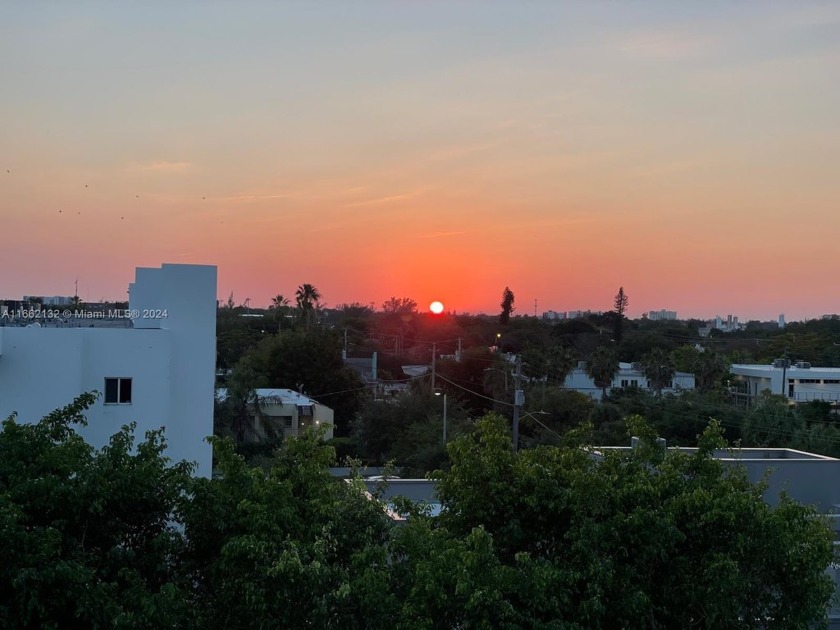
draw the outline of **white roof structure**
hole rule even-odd
[[[281,388],[277,389],[267,388],[260,388],[255,390],[255,395],[264,403],[273,404],[287,404],[301,406],[306,406],[320,403],[299,392],[293,390]],[[221,402],[227,399],[227,388],[217,388],[217,397]]]

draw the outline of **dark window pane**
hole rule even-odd
[[[118,379],[114,378],[105,378],[105,403],[118,403]]]
[[[132,379],[120,379],[120,383],[119,400],[120,403],[131,403],[132,387]]]

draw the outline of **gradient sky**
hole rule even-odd
[[[262,305],[306,282],[318,286],[328,306],[410,296],[424,308],[435,298],[457,312],[497,312],[505,285],[514,290],[518,312],[582,309],[608,310],[620,285],[630,297],[629,316],[664,307],[682,316],[774,319],[783,311],[789,321],[840,311],[840,2],[620,2],[104,2],[94,2],[1,2],[0,17],[0,297],[17,298],[24,294],[71,295],[77,276],[82,299],[123,299],[135,267],[181,262],[219,265],[219,298]]]

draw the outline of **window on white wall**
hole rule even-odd
[[[105,377],[105,397],[104,402],[107,404],[131,404],[132,400],[132,379],[123,377]]]

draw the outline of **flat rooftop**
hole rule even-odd
[[[731,370],[740,370],[745,372],[749,371],[754,373],[761,372],[773,373],[785,370],[788,374],[795,373],[799,373],[803,374],[814,373],[828,374],[837,375],[840,379],[840,368],[836,367],[826,367],[812,366],[809,368],[796,367],[794,362],[787,368],[775,367],[771,364],[731,364]]]
[[[719,449],[714,451],[713,458],[722,461],[738,461],[742,462],[759,461],[816,461],[839,462],[836,458],[788,448],[744,448],[731,450]],[[608,452],[626,452],[631,450],[632,446],[606,446],[602,447],[593,447],[595,455],[602,455]],[[694,447],[667,447],[668,452],[682,452],[688,454],[696,453],[698,449]]]

